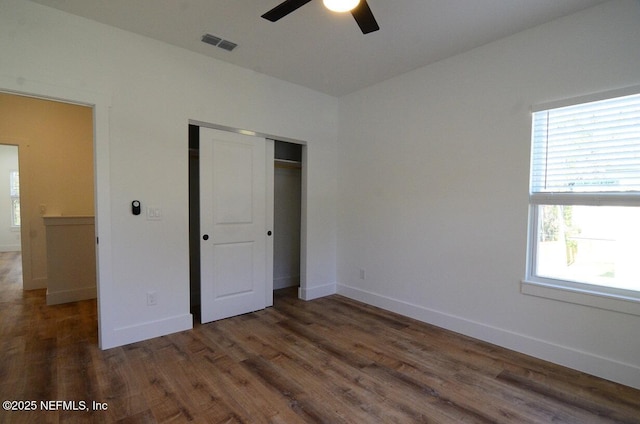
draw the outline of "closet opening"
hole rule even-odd
[[[273,285],[274,291],[287,288],[300,287],[301,263],[301,210],[302,188],[302,145],[281,141],[275,141],[274,176],[274,231]]]
[[[273,167],[273,272],[273,290],[294,290],[299,295],[303,265],[301,259],[303,252],[303,222],[302,218],[303,202],[303,144],[274,140]],[[200,323],[201,293],[200,212],[200,125],[190,124],[188,133],[189,147],[189,187],[190,279],[190,309],[196,320]]]
[[[188,131],[189,161],[189,248],[190,270],[190,310],[194,317],[200,322],[200,219],[199,213],[200,211],[199,156],[199,126],[190,124]]]

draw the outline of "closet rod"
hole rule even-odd
[[[274,166],[278,168],[295,169],[300,169],[303,167],[302,166],[301,162],[289,160],[281,159],[275,159],[274,162]]]

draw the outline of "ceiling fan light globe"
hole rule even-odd
[[[348,12],[352,10],[357,7],[361,0],[323,0],[325,7],[330,10],[336,12]]]

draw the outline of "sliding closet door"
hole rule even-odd
[[[272,276],[266,276],[272,269],[272,257],[268,256],[272,228],[268,221],[267,204],[274,193],[267,177],[267,139],[205,128],[200,128],[200,198],[201,258],[201,322],[208,322],[265,308],[269,302],[268,288],[272,287]]]

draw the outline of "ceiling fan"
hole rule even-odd
[[[379,27],[373,14],[370,8],[365,0],[323,0],[324,6],[333,11],[340,12],[350,12],[355,19],[363,34],[367,34],[379,30]],[[262,15],[262,18],[275,22],[306,4],[312,0],[286,0]]]

